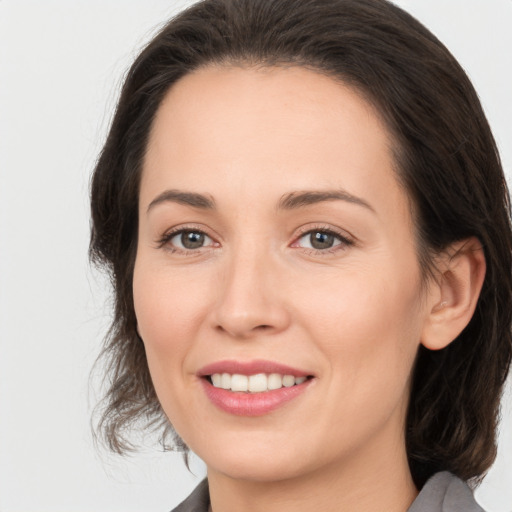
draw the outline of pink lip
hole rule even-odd
[[[206,379],[202,378],[201,382],[206,395],[213,404],[222,410],[228,413],[239,416],[261,416],[270,413],[297,397],[304,392],[311,383],[313,379],[308,379],[304,383],[287,388],[283,387],[279,389],[258,393],[235,392],[215,387]]]
[[[296,377],[311,376],[308,372],[270,361],[258,360],[246,362],[226,360],[210,364],[200,369],[197,373],[207,397],[215,406],[228,413],[239,416],[262,416],[275,410],[302,394],[310,385],[313,379],[308,379],[301,384],[258,393],[236,392],[214,387],[210,381],[204,377],[217,373],[225,373],[247,375],[254,375],[260,373],[278,373],[284,375],[292,375]]]
[[[307,376],[311,375],[311,373],[278,363],[270,361],[260,360],[255,360],[247,362],[228,360],[224,360],[210,364],[200,369],[196,374],[201,377],[208,376],[217,373],[223,373],[247,375],[254,375],[260,373],[278,373],[284,375],[292,375],[296,377]]]

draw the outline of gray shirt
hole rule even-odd
[[[449,472],[441,472],[432,476],[424,486],[415,500],[407,512],[484,512],[482,508],[477,504],[470,489],[467,484]],[[205,478],[196,488],[189,497],[171,512],[207,512],[209,505],[209,497],[207,480]]]
[[[413,503],[408,510],[408,512],[485,512],[474,499],[472,491],[467,484],[454,475],[448,472],[440,472],[432,476],[427,482]]]

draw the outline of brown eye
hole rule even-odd
[[[212,242],[211,238],[204,233],[200,231],[184,230],[174,234],[170,240],[171,245],[179,249],[190,250],[194,250],[202,248],[206,245],[210,245]]]

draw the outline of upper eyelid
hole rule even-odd
[[[358,240],[349,232],[345,230],[338,228],[333,227],[329,225],[321,224],[310,224],[301,227],[297,230],[299,231],[293,240],[297,240],[303,236],[309,233],[317,231],[320,232],[327,232],[336,236],[354,243]]]
[[[170,228],[165,231],[161,237],[162,238],[167,237],[171,237],[179,233],[186,231],[203,233],[213,239],[218,238],[212,234],[210,230],[195,224],[191,223],[192,224],[183,224],[185,225],[180,224]]]
[[[290,246],[295,248],[298,247],[298,242],[310,233],[319,232],[323,232],[333,236],[338,239],[339,243],[327,248],[323,249],[319,249],[304,247],[301,249],[308,251],[315,251],[315,253],[327,253],[341,246],[347,248],[345,247],[353,246],[354,242],[349,238],[334,232],[330,232],[318,230],[313,230],[303,234],[295,239],[295,241]]]
[[[208,231],[203,228],[200,228],[193,225],[179,225],[165,231],[162,235],[158,237],[156,241],[158,248],[163,248],[174,237],[186,231],[202,233],[213,241],[217,243],[215,237],[211,235]],[[190,250],[184,249],[186,251],[194,251],[190,249]]]

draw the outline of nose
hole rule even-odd
[[[290,321],[289,311],[287,307],[286,286],[283,286],[283,273],[279,271],[278,266],[269,253],[256,249],[247,249],[235,254],[224,263],[221,282],[217,296],[217,303],[213,312],[213,319],[215,328],[237,339],[246,339],[263,334],[270,335],[284,331],[289,325]]]

